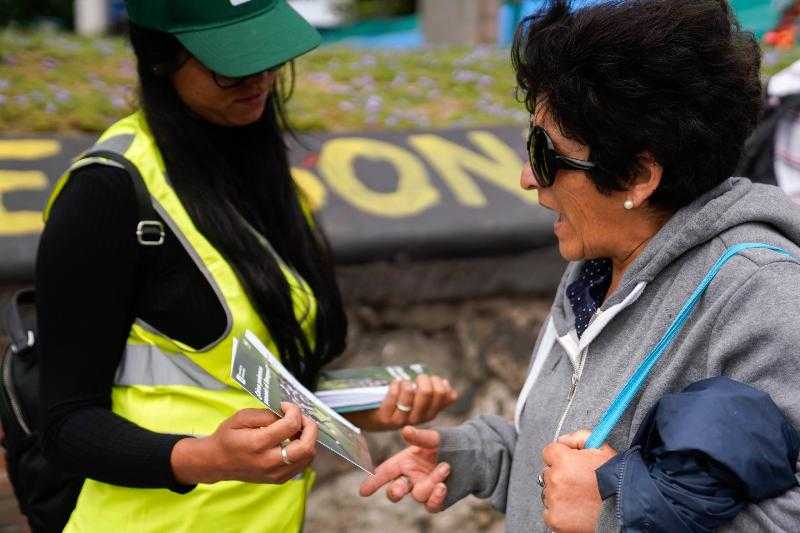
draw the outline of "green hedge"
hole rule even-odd
[[[298,60],[295,93],[288,106],[295,129],[301,131],[398,130],[420,128],[468,127],[524,123],[527,117],[524,107],[514,99],[515,82],[507,50],[491,47],[449,48],[402,51],[376,51],[331,46],[318,49]],[[0,31],[0,131],[7,133],[46,131],[100,131],[136,107],[135,63],[126,41],[119,37],[92,39],[78,37],[66,32],[29,32],[7,29]],[[800,57],[798,49],[787,52],[766,51],[764,74],[769,75]]]
[[[526,117],[523,107],[513,98],[514,82],[507,51],[494,48],[447,48],[425,51],[371,51],[331,46],[321,48],[297,60],[296,88],[288,107],[294,127],[300,131],[348,131],[368,129],[398,129],[480,125],[523,122]],[[135,63],[126,41],[121,38],[88,39],[61,32],[27,32],[0,30],[0,128],[3,132],[26,131],[101,131],[118,118],[130,112],[135,107]]]

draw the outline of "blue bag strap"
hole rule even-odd
[[[614,399],[585,443],[584,448],[600,448],[629,405],[646,381],[649,374],[660,358],[681,330],[701,297],[709,285],[728,260],[737,254],[748,249],[768,249],[791,257],[788,252],[778,247],[763,243],[739,243],[728,248],[712,267],[685,303],[676,317],[665,333],[652,350],[645,358]]]

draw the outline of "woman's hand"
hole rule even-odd
[[[582,430],[559,437],[557,441],[546,446],[543,451],[545,469],[543,473],[544,486],[542,495],[544,506],[543,519],[547,526],[556,533],[594,532],[602,506],[602,502],[597,484],[595,470],[618,453],[607,444],[598,449],[583,449],[586,439],[590,436],[590,431]]]
[[[433,430],[419,429],[408,426],[402,430],[402,437],[410,446],[387,460],[376,469],[374,475],[367,478],[360,487],[360,495],[364,497],[372,495],[383,486],[387,486],[386,491],[388,500],[397,503],[410,493],[416,501],[422,503],[430,513],[441,511],[447,492],[444,482],[450,472],[450,466],[446,463],[437,464],[438,449],[440,441],[439,433]]]
[[[318,426],[310,419],[302,415],[300,410],[295,404],[283,403],[284,417],[280,418],[265,409],[243,409],[221,423],[215,432],[208,437],[182,439],[173,447],[171,459],[174,474],[177,481],[184,484],[209,483],[227,480],[235,480],[247,482],[280,484],[302,472],[315,457]],[[297,438],[285,445],[284,440]]]
[[[419,375],[414,382],[406,380],[397,380],[390,384],[389,390],[380,407],[372,410],[350,413],[345,416],[358,427],[368,431],[378,431],[399,429],[407,424],[415,425],[430,421],[441,411],[457,400],[458,395],[447,380],[437,376]]]

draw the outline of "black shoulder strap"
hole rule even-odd
[[[152,201],[143,179],[137,168],[126,158],[119,153],[103,150],[86,152],[82,158],[96,157],[111,160],[123,167],[131,178],[135,191],[139,221],[136,228],[137,241],[143,246],[159,246],[163,244],[165,235],[163,224],[159,219],[153,206]],[[13,353],[21,354],[29,350],[34,346],[36,333],[27,327],[23,320],[22,305],[35,305],[35,291],[32,286],[18,291],[9,298],[0,315],[0,330],[5,331],[11,342],[10,347]]]
[[[137,240],[141,246],[159,246],[163,244],[165,234],[163,224],[158,218],[152,204],[152,200],[141,175],[136,166],[131,163],[128,159],[116,152],[105,150],[89,151],[84,157],[97,157],[110,160],[122,166],[131,177],[135,192],[139,215],[139,220],[136,230]]]
[[[14,354],[19,354],[24,352],[33,347],[35,340],[35,333],[25,327],[22,317],[21,306],[27,304],[33,304],[35,300],[35,293],[33,288],[27,288],[18,291],[11,296],[3,310],[0,325],[9,337],[11,342],[10,347]]]

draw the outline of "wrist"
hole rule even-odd
[[[370,409],[372,410],[350,412],[342,415],[352,423],[364,431],[375,432],[399,429],[399,426],[381,420],[378,414],[380,410],[376,409]]]
[[[187,437],[177,442],[173,447],[170,459],[174,477],[179,483],[189,485],[201,483],[214,483],[222,480],[218,473],[218,469],[214,467],[214,461],[216,454],[212,453],[210,437]]]

